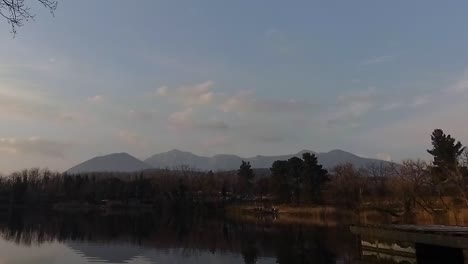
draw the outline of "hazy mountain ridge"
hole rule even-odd
[[[156,154],[147,159],[142,161],[126,153],[118,153],[94,158],[84,162],[68,170],[67,173],[90,172],[132,172],[155,168],[163,168],[175,169],[182,166],[187,166],[201,170],[233,170],[238,169],[239,165],[243,160],[251,163],[253,168],[270,168],[274,161],[279,160],[286,160],[293,157],[301,157],[303,153],[307,152],[316,154],[319,161],[324,167],[329,169],[337,165],[348,162],[353,164],[358,167],[363,167],[371,163],[380,162],[389,163],[386,161],[364,158],[342,150],[333,150],[329,152],[319,153],[307,150],[303,150],[295,154],[275,156],[258,156],[247,158],[234,155],[222,154],[211,157],[199,156],[192,153],[174,149],[168,152]]]
[[[234,155],[216,155],[210,158],[211,157],[198,156],[192,153],[177,150],[173,150],[168,152],[154,155],[144,161],[146,163],[155,168],[172,168],[185,165],[203,170],[233,170],[238,168],[242,160],[250,162],[253,168],[270,168],[274,161],[279,160],[286,160],[295,157],[302,157],[302,154],[308,152],[317,155],[319,161],[325,168],[331,168],[339,164],[349,162],[358,167],[362,167],[374,162],[381,162],[388,163],[386,161],[364,158],[342,150],[333,150],[329,152],[319,153],[308,150],[303,150],[295,154],[275,156],[258,156],[247,158]]]

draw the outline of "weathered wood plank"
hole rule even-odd
[[[468,228],[464,227],[446,226],[423,226],[401,225],[375,225],[371,226],[353,226],[350,228],[352,233],[362,236],[364,238],[382,240],[389,240],[407,242],[420,243],[424,244],[465,249],[468,249]]]

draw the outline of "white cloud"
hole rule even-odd
[[[50,157],[59,158],[63,158],[67,149],[71,147],[71,144],[50,140],[43,139],[36,137],[32,137],[27,139],[7,138],[0,138],[0,151],[2,151],[14,154],[31,155],[36,155],[36,154]]]
[[[389,62],[394,60],[394,57],[389,55],[383,55],[385,56],[381,56],[373,57],[369,59],[367,59],[361,62],[360,65],[366,66],[369,65],[384,63]]]
[[[330,125],[347,124],[353,126],[358,126],[358,119],[371,110],[374,105],[372,102],[354,102],[328,115],[327,119],[327,123]]]
[[[39,95],[30,92],[22,91],[13,91],[6,89],[0,89],[0,118],[9,119],[22,119],[45,118],[49,118],[55,115],[57,110],[55,105],[47,100],[43,97]]]
[[[422,106],[431,102],[431,100],[429,96],[427,95],[419,95],[414,98],[410,104],[411,107],[418,107]]]
[[[214,97],[214,93],[210,92],[202,94],[194,101],[196,105],[197,104],[204,105],[211,103],[213,101]]]
[[[453,91],[459,93],[468,92],[468,70],[465,70],[465,72],[461,78],[456,82],[454,86],[449,88],[449,91]]]
[[[374,87],[369,87],[368,89],[351,91],[343,94],[337,97],[337,100],[338,104],[345,104],[343,105],[351,104],[355,102],[371,101],[376,95],[376,92]]]
[[[252,103],[252,99],[248,98],[253,94],[249,91],[242,91],[237,95],[229,98],[223,103],[222,103],[220,107],[222,111],[226,112],[242,112],[249,111],[252,107],[253,101]]]
[[[103,102],[104,98],[102,95],[95,95],[93,96],[92,96],[88,98],[87,97],[87,101],[90,103],[93,103],[97,104]]]
[[[240,113],[247,112],[264,112],[268,113],[273,112],[279,113],[302,112],[315,108],[318,105],[316,104],[305,101],[292,99],[286,100],[261,100],[255,98],[252,92],[247,91],[243,91],[237,95],[226,99],[221,105],[220,108],[222,111],[227,113],[232,112]]]
[[[341,95],[337,99],[337,104],[333,108],[331,112],[325,114],[325,119],[328,125],[334,125],[345,124],[353,126],[358,126],[358,119],[359,119],[370,111],[375,105],[375,92],[373,88],[366,89],[368,90],[355,91]]]
[[[169,92],[169,86],[164,86],[160,87],[149,95],[164,96],[170,96],[171,99],[175,100],[176,103],[181,104],[186,107],[205,106],[211,104],[214,100],[216,95],[212,90],[214,86],[214,82],[210,80],[204,82],[193,85],[187,85],[171,89],[175,92]]]
[[[117,132],[116,137],[119,141],[132,145],[137,144],[141,142],[141,139],[135,132],[126,130],[121,130]]]
[[[463,143],[468,143],[468,123],[461,121],[466,119],[466,113],[468,113],[468,104],[465,103],[468,99],[468,94],[453,93],[455,87],[461,87],[467,76],[465,74],[452,85],[447,85],[447,88],[443,88],[434,93],[414,97],[408,105],[414,107],[426,104],[431,102],[431,107],[422,112],[414,112],[408,111],[408,114],[398,120],[386,122],[383,126],[370,129],[366,131],[366,135],[362,137],[366,139],[366,144],[374,144],[382,149],[397,151],[400,153],[409,153],[413,154],[405,157],[406,158],[417,156],[422,157],[427,154],[425,150],[430,147],[430,134],[435,128],[440,128],[452,135]]]
[[[155,92],[155,95],[160,96],[167,96],[168,94],[168,90],[169,90],[168,86],[162,86],[158,88],[157,88]]]
[[[378,153],[376,156],[377,159],[387,161],[392,161],[392,159],[391,155],[390,155],[386,153]]]
[[[177,128],[181,128],[189,126],[193,124],[193,119],[192,121],[193,115],[193,108],[187,108],[183,110],[178,112],[175,112],[170,115],[168,120],[171,127]]]
[[[199,105],[207,105],[214,101],[215,93],[211,91],[214,85],[214,82],[209,80],[205,82],[191,86],[184,86],[179,88],[178,91],[179,96],[185,105],[189,107]]]
[[[49,99],[55,96],[48,94],[43,95],[32,92],[21,90],[13,91],[6,89],[0,89],[0,119],[8,120],[35,121],[41,120],[59,123],[76,123],[81,125],[90,123],[95,119],[82,113],[71,111],[69,106],[67,106],[67,111],[63,111],[64,107],[58,102],[54,102]]]
[[[187,128],[196,129],[213,130],[213,131],[217,130],[221,131],[229,129],[229,126],[224,121],[216,120],[208,120],[204,121],[204,120],[200,121],[195,119],[194,114],[194,108],[188,108],[181,111],[175,112],[170,115],[168,119],[169,125],[171,128],[180,129],[182,128],[187,129]]]

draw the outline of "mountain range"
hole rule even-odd
[[[167,168],[174,169],[183,166],[188,166],[200,170],[204,170],[225,171],[238,169],[242,161],[247,161],[251,163],[252,167],[256,169],[265,168],[270,168],[274,161],[279,160],[286,160],[293,157],[301,157],[303,153],[309,152],[316,155],[320,164],[329,169],[339,164],[350,163],[358,167],[363,167],[371,163],[381,162],[388,163],[387,161],[365,158],[356,155],[342,150],[335,150],[319,153],[307,150],[304,150],[294,154],[279,156],[257,156],[249,158],[245,158],[234,155],[216,155],[212,157],[199,156],[192,153],[174,149],[164,153],[156,154],[143,161],[140,160],[126,153],[116,153],[104,156],[96,157],[75,166],[65,172],[73,174],[85,172],[134,172],[149,169]]]

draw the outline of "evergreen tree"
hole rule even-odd
[[[302,191],[303,185],[304,176],[303,171],[303,160],[299,158],[295,157],[294,157],[292,158],[291,158],[287,161],[288,165],[288,176],[291,180],[292,186],[292,190],[294,194],[296,199],[296,203],[299,203]]]
[[[272,186],[275,194],[279,200],[284,201],[291,201],[291,182],[288,176],[288,162],[283,160],[278,160],[273,163],[271,168],[270,168],[272,180]]]
[[[250,162],[248,162],[242,161],[242,162],[239,169],[238,168],[237,174],[240,179],[242,186],[246,191],[249,194],[253,193],[252,192],[253,186],[253,182],[255,175],[251,167],[251,166]]]
[[[463,152],[465,148],[462,144],[450,135],[446,135],[441,129],[435,129],[431,136],[432,144],[433,148],[426,151],[433,156],[433,165],[440,170],[454,170],[458,165],[458,158]]]
[[[329,179],[327,170],[323,168],[323,166],[318,163],[317,157],[313,154],[308,153],[304,153],[303,156],[304,163],[303,168],[303,176],[305,180],[307,185],[306,187],[312,201],[317,203],[321,201],[321,191],[324,185]]]

